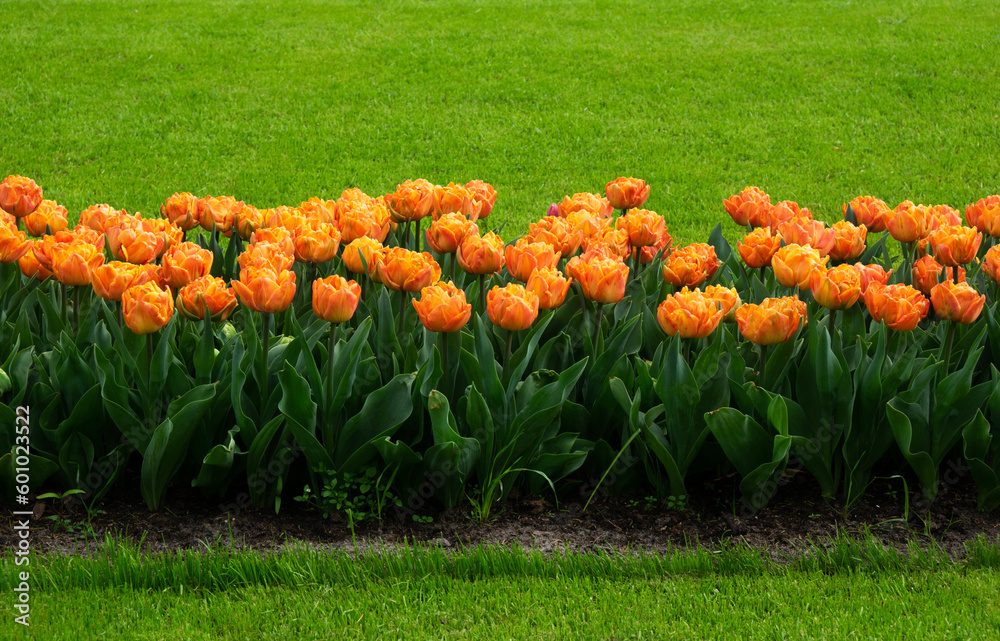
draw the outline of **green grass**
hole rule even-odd
[[[893,204],[904,199],[962,206],[1000,189],[1000,5],[991,1],[880,0],[871,2],[769,1],[574,2],[317,2],[308,0],[135,2],[0,2],[6,20],[0,39],[5,90],[0,101],[0,171],[30,175],[74,214],[96,201],[151,214],[174,191],[233,195],[259,207],[298,203],[311,196],[335,197],[348,185],[383,194],[405,178],[425,177],[438,183],[483,178],[500,192],[494,226],[507,221],[505,236],[514,236],[565,194],[599,190],[617,175],[636,175],[653,185],[648,207],[664,215],[679,242],[702,240],[723,214],[721,200],[748,184],[758,184],[778,199],[795,199],[828,221],[840,215],[840,204],[855,195],[872,193]]]
[[[204,552],[144,553],[133,545],[109,540],[95,559],[59,555],[32,562],[32,638],[374,638],[403,636],[413,638],[821,638],[917,638],[988,638],[1000,633],[1000,547],[982,538],[969,545],[962,561],[951,560],[940,548],[912,545],[908,553],[886,549],[872,539],[840,539],[777,563],[744,546],[678,549],[662,554],[556,554],[551,556],[495,547],[461,549],[405,548],[354,555],[293,546],[278,556],[218,547]],[[7,554],[0,569],[0,590],[11,592],[15,570]]]

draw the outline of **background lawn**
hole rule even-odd
[[[0,101],[0,172],[32,176],[74,215],[96,201],[151,215],[173,191],[235,196],[257,206],[295,205],[311,196],[334,197],[351,185],[377,196],[407,178],[424,177],[441,184],[478,178],[493,183],[500,194],[492,223],[511,239],[564,194],[599,190],[619,174],[645,178],[653,187],[647,207],[664,215],[678,242],[700,241],[723,214],[722,199],[749,184],[760,185],[776,199],[794,199],[828,222],[839,216],[842,201],[870,192],[893,205],[903,199],[963,206],[1000,189],[1000,5],[993,1],[768,1],[574,2],[313,2],[309,0],[136,2],[1,2],[0,64],[5,90]]]

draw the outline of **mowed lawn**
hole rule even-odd
[[[0,3],[5,20],[0,35],[0,172],[30,175],[74,215],[97,201],[152,215],[173,191],[234,196],[256,206],[295,205],[311,196],[332,198],[354,185],[374,195],[391,191],[402,179],[423,177],[440,184],[483,178],[500,192],[492,224],[512,239],[565,194],[598,190],[618,175],[634,175],[652,183],[648,208],[666,216],[671,233],[681,243],[702,241],[717,220],[726,219],[721,200],[748,184],[760,185],[776,199],[794,199],[828,222],[840,216],[841,204],[855,195],[873,194],[893,205],[903,199],[961,207],[1000,189],[1000,5],[992,0],[823,2],[818,0],[621,2],[316,2],[307,0],[138,2],[17,0]]]

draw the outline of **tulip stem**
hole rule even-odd
[[[404,233],[402,246],[405,248],[408,248],[410,235],[410,228],[411,222],[408,218],[404,227]]]
[[[953,270],[953,277],[955,285],[959,284],[959,274],[960,266],[956,266],[952,268]]]
[[[146,381],[147,387],[146,400],[150,415],[146,418],[152,418],[152,426],[155,427],[159,422],[155,411],[158,406],[153,399],[151,375],[152,367],[152,362],[154,353],[153,332],[146,334]]]
[[[328,366],[326,376],[327,376],[329,388],[325,406],[326,411],[329,412],[326,418],[328,428],[327,435],[329,439],[324,445],[331,450],[334,444],[333,438],[333,426],[332,405],[335,392],[334,367],[334,355],[336,343],[336,338],[338,323],[331,323],[328,351]]]
[[[439,332],[440,345],[442,361],[442,367],[444,378],[443,385],[444,389],[442,390],[447,398],[449,397],[451,392],[449,364],[448,345],[448,332]]]
[[[597,311],[595,337],[595,355],[601,353],[603,346],[602,335],[603,305],[599,302],[596,303]]]
[[[400,292],[400,301],[399,316],[397,320],[397,337],[402,335],[404,327],[404,318],[406,310],[407,292],[401,289]]]
[[[450,268],[451,278],[451,282],[454,283],[456,278],[457,251],[451,253],[451,263]]]
[[[422,219],[418,218],[416,221],[415,240],[415,251],[420,252],[421,250],[421,240],[422,242],[421,233]]]
[[[514,332],[511,330],[506,330],[505,348],[504,349],[502,380],[505,387],[509,384],[509,380],[510,370],[509,365],[512,348],[512,343]]]
[[[486,302],[485,281],[485,274],[478,274],[479,290],[479,294],[478,298],[479,302],[479,315],[481,316],[485,311]]]
[[[260,413],[260,420],[263,422],[265,418],[265,413],[267,405],[269,393],[267,377],[268,377],[268,358],[270,338],[271,317],[271,313],[263,312],[263,319],[262,346],[261,360],[259,368],[260,376],[259,382],[261,390]]]
[[[949,366],[956,327],[958,323],[957,321],[950,321],[942,359],[944,366],[944,375],[947,376],[949,371]]]
[[[307,269],[307,277],[304,289],[306,290],[306,297],[307,301],[312,302],[312,283],[316,280],[318,265],[314,262],[309,262]]]
[[[64,283],[62,285],[62,320],[64,325],[68,324],[68,309],[67,311],[68,303],[68,285]]]
[[[767,346],[762,344],[760,347],[760,372],[759,379],[761,387],[764,387],[766,374],[767,354]]]
[[[74,286],[73,299],[74,297],[74,325],[77,330],[79,330],[79,320],[80,298],[80,287]]]
[[[830,309],[830,312],[828,322],[828,327],[831,340],[832,341],[835,335],[836,309]]]

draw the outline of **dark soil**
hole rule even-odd
[[[768,506],[754,515],[743,506],[736,476],[690,483],[692,493],[683,509],[640,497],[596,497],[585,513],[582,509],[588,494],[561,497],[558,507],[552,496],[513,497],[486,523],[478,526],[470,518],[468,505],[440,512],[418,512],[420,518],[432,517],[429,523],[414,521],[412,511],[390,511],[381,524],[372,519],[358,523],[355,532],[360,546],[393,546],[415,541],[448,547],[486,543],[523,546],[543,550],[658,550],[697,543],[714,548],[726,540],[756,547],[777,559],[842,532],[858,536],[868,531],[886,545],[902,549],[914,540],[926,544],[936,542],[953,556],[960,557],[966,544],[979,534],[1000,542],[1000,510],[985,515],[976,510],[977,487],[967,475],[942,490],[932,507],[921,503],[917,493],[910,493],[909,520],[904,522],[905,494],[902,479],[875,480],[864,495],[846,512],[842,501],[827,503],[812,478],[804,474],[789,474]],[[336,514],[325,520],[321,513],[301,503],[285,500],[280,513],[253,508],[240,509],[228,501],[208,501],[196,492],[171,492],[163,509],[151,513],[139,497],[136,482],[130,493],[108,499],[88,524],[84,510],[61,507],[58,501],[36,502],[31,541],[33,553],[83,553],[108,533],[142,543],[150,550],[203,549],[216,543],[267,552],[297,542],[329,549],[353,549],[352,534],[345,520]],[[0,546],[15,546],[12,523],[0,531]],[[918,487],[911,478],[908,488]]]

